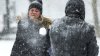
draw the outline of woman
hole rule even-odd
[[[49,38],[48,33],[49,27],[51,24],[51,20],[49,20],[49,19],[42,16],[42,3],[41,3],[38,1],[33,1],[30,5],[28,11],[28,16],[24,17],[22,18],[24,19],[19,20],[18,24],[18,28],[16,36],[16,39],[12,49],[11,56],[49,56],[48,51],[48,49],[50,46]],[[39,31],[42,27],[43,28],[47,30],[47,34],[43,35],[40,34]]]

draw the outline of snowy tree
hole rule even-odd
[[[10,14],[9,5],[9,0],[6,0],[6,14],[4,16],[4,28],[3,32],[6,33],[9,31],[9,26],[10,28],[9,24],[9,22],[10,16],[9,18]]]
[[[98,15],[97,11],[98,13],[97,8],[97,0],[92,0],[92,4],[93,10],[94,20],[96,31],[96,32],[99,37],[99,20]]]

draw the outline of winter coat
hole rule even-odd
[[[55,22],[54,23],[51,27],[50,33],[51,45],[53,56],[97,56],[98,52],[98,48],[95,34],[93,26],[90,25],[85,22],[84,21],[77,18],[64,17]]]
[[[89,24],[84,21],[85,17],[85,11],[84,4],[82,0],[69,0],[67,4],[66,5],[65,12],[66,14],[64,15],[67,15],[62,18],[55,20],[52,25],[50,31],[50,37],[51,45],[52,53],[53,55],[51,56],[97,56],[98,54],[98,49],[95,33],[94,28],[93,26]]]
[[[49,46],[50,48],[49,35],[48,37],[49,32],[48,34],[49,27],[48,27],[51,23],[52,22],[48,19],[44,17],[43,16],[43,21],[39,23],[34,21],[33,21],[27,17],[28,18],[25,18],[21,20],[19,20],[18,24],[18,28],[16,36],[16,39],[12,49],[11,56],[49,56],[48,51]],[[44,36],[40,34],[39,35],[39,30],[41,27],[45,27],[47,31],[47,34]]]

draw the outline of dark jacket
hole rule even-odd
[[[52,25],[50,31],[50,35],[51,47],[53,55],[51,56],[97,56],[98,54],[98,49],[95,33],[94,28],[93,26],[89,24],[84,21],[85,17],[84,18],[85,14],[84,3],[80,0],[71,0],[67,3],[65,11],[66,15],[65,17],[55,20]],[[80,6],[75,6],[78,5]],[[81,2],[83,3],[80,3]]]
[[[49,56],[49,55],[48,51],[47,51],[50,46],[49,38],[48,34],[49,36],[48,32],[49,28],[50,27],[46,28],[47,32],[48,33],[44,36],[39,34],[39,30],[41,27],[45,27],[48,25],[43,26],[44,24],[41,23],[46,22],[48,24],[48,21],[45,21],[43,20],[47,18],[44,17],[42,22],[40,23],[34,22],[28,18],[21,20],[19,20],[18,24],[18,28],[16,36],[16,39],[12,49],[11,56]],[[49,23],[51,23],[50,21]]]
[[[55,22],[52,26],[50,31],[51,43],[52,52],[54,56],[97,56],[98,52],[98,48],[95,34],[93,26],[90,25],[85,22],[84,21],[77,18],[64,17],[60,19],[58,20],[60,21]]]

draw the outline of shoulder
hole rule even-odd
[[[28,17],[29,18],[27,14],[26,13],[18,16],[16,16],[16,22],[19,23],[19,21],[22,22],[26,21],[27,19],[28,21]]]
[[[59,25],[63,24],[63,22],[62,18],[58,18],[56,19],[52,22],[52,26],[50,27],[59,27]]]
[[[42,16],[43,22],[48,22],[46,23],[52,24],[52,22],[51,18],[46,17]]]
[[[95,31],[94,26],[90,24],[85,22],[82,28],[83,28],[82,31],[85,35],[87,39],[91,39],[94,35],[95,37]]]
[[[23,28],[23,29],[28,27],[29,25],[29,24],[28,20],[29,22],[28,17],[22,17],[18,20],[17,24],[18,22],[18,27]]]
[[[52,33],[56,32],[54,33],[59,32],[61,32],[58,30],[62,27],[60,27],[63,23],[62,19],[60,18],[58,18],[54,20],[50,28],[50,32],[54,32]]]
[[[90,42],[92,38],[93,39],[95,40],[96,39],[96,35],[95,31],[94,26],[88,23],[86,23],[86,31],[85,29],[86,38],[89,39],[88,42],[90,39]],[[93,40],[92,39],[92,41],[93,41]]]
[[[89,31],[94,30],[94,26],[90,24],[85,22],[84,24],[85,24],[86,31]]]
[[[43,23],[43,26],[47,27],[45,28],[50,28],[50,27],[52,23],[52,22],[51,18],[46,18],[48,17],[41,16],[41,17],[43,20],[42,25]]]

